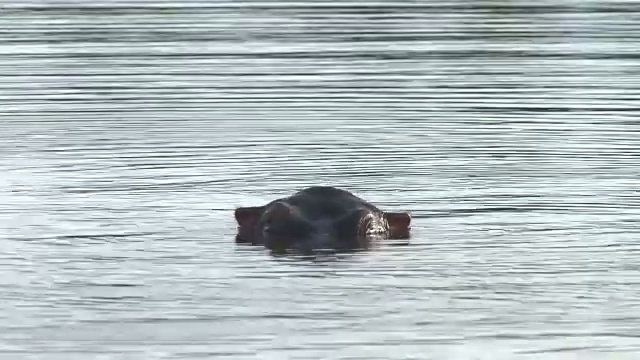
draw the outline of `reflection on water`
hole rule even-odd
[[[640,37],[640,11],[631,3],[602,1],[529,4],[521,1],[366,2],[231,2],[112,0],[99,2],[8,0],[0,11],[0,244],[0,342],[4,358],[73,359],[100,358],[259,358],[432,359],[597,358],[638,351],[638,236],[639,69],[635,45]],[[332,261],[312,262],[270,257],[262,248],[234,245],[233,207],[258,204],[316,183],[342,186],[385,208],[411,211],[414,219],[410,246],[390,246]]]

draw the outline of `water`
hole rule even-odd
[[[614,359],[638,359],[640,309],[638,163],[640,152],[640,69],[636,46],[640,36],[640,8],[633,2],[594,1],[552,2],[499,1],[293,2],[232,2],[113,0],[97,2],[4,0],[0,15],[0,350],[2,359]],[[260,248],[235,245],[233,208],[258,204],[317,183],[344,187],[389,210],[407,210],[413,213],[413,237],[408,246],[383,245],[375,251],[319,262],[274,258]]]

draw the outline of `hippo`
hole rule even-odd
[[[262,206],[239,207],[234,211],[238,227],[236,242],[263,246],[275,253],[297,252],[307,254],[323,251],[352,251],[369,249],[375,239],[409,239],[411,215],[405,212],[386,212],[348,191],[329,186],[312,186],[299,191],[290,196],[274,200]]]

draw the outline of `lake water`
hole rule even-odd
[[[98,1],[4,0],[0,13],[0,359],[640,359],[640,203],[638,191],[640,183],[640,4],[628,1],[479,1],[311,2],[102,0]],[[346,188],[388,210],[407,210],[413,214],[413,235],[408,246],[383,245],[372,251],[319,262],[273,257],[261,248],[235,245],[234,207],[256,205],[318,183]]]

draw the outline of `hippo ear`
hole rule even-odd
[[[264,209],[263,205],[258,207],[240,207],[235,210],[235,217],[237,224],[241,227],[249,227],[253,226],[260,217]]]
[[[411,218],[410,214],[405,212],[385,212],[384,215],[389,225],[390,233],[390,238],[408,238],[410,230]]]

